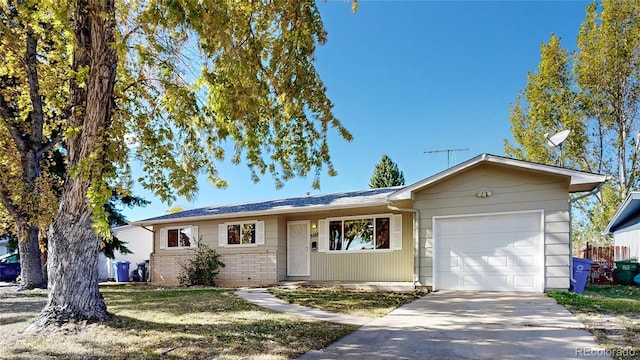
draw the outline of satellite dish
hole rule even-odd
[[[555,147],[561,145],[567,138],[570,133],[570,130],[564,130],[555,134],[550,137],[548,133],[544,135],[547,140],[547,144],[551,147]]]

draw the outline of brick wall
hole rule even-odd
[[[233,252],[220,251],[221,255],[221,261],[225,264],[225,268],[221,268],[216,280],[217,285],[223,287],[248,286],[264,286],[274,284],[277,280],[277,255],[275,249],[256,250],[254,247],[245,251],[236,248]],[[151,261],[152,283],[156,285],[174,286],[178,284],[177,277],[181,269],[181,264],[185,262],[192,254],[188,253],[181,254],[151,254]]]
[[[193,251],[189,253],[159,254],[155,253],[151,253],[150,260],[151,282],[154,284],[168,286],[174,286],[179,285],[177,277],[181,270],[181,265],[185,263],[193,255]]]

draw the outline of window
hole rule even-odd
[[[219,247],[246,246],[255,246],[264,244],[264,221],[252,220],[254,221],[248,221],[219,224]]]
[[[160,249],[176,249],[193,248],[197,246],[197,232],[198,234],[197,226],[185,226],[179,227],[162,228],[160,231]]]
[[[385,217],[358,218],[339,220],[329,220],[329,251],[336,251],[380,250],[386,250],[390,249],[390,217]]]
[[[379,214],[373,215],[354,216],[341,218],[331,218],[318,220],[318,244],[317,251],[321,253],[326,252],[337,254],[343,254],[351,252],[362,252],[391,251],[402,250],[403,246],[403,225],[402,214]]]
[[[256,240],[255,235],[255,231],[256,223],[247,223],[243,224],[235,224],[227,225],[227,245],[248,244],[255,244]]]

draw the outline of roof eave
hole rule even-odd
[[[386,206],[389,202],[385,199],[374,201],[355,204],[325,205],[314,205],[297,208],[275,209],[257,211],[228,213],[220,214],[193,216],[154,220],[145,220],[128,222],[130,225],[139,226],[148,226],[158,224],[163,224],[193,221],[197,221],[212,220],[230,218],[277,215],[310,212],[337,210],[351,208],[358,208],[380,206]]]
[[[616,213],[612,218],[603,232],[603,235],[609,235],[614,233],[614,232],[619,229],[615,228],[626,219],[619,219],[625,212],[627,208],[633,201],[640,200],[640,192],[631,192],[627,197],[623,203],[618,209]]]
[[[415,192],[420,190],[451,175],[483,162],[514,166],[535,171],[544,171],[570,177],[570,182],[569,193],[592,191],[603,183],[607,181],[607,177],[603,175],[593,174],[574,170],[555,167],[547,165],[532,163],[525,161],[496,156],[485,153],[475,157],[407,187],[396,192],[392,193],[388,196],[388,200],[400,200],[413,199]]]
[[[482,154],[443,171],[432,176],[422,180],[390,194],[387,198],[391,201],[398,200],[414,200],[414,193],[419,190],[431,184],[474,165],[483,160],[489,155],[487,154]]]

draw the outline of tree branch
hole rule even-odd
[[[37,151],[37,158],[40,159],[43,154],[49,151],[56,145],[62,141],[64,137],[62,134],[59,134],[53,138],[47,143],[41,146]]]
[[[0,190],[0,200],[6,209],[16,222],[17,222],[20,217],[20,213],[18,209],[13,202],[10,197],[10,195],[6,190],[2,190],[1,192]]]
[[[26,144],[21,131],[10,121],[16,117],[13,110],[6,102],[3,96],[0,95],[0,116],[5,126],[9,131],[18,149],[23,155],[26,151]]]
[[[29,88],[29,94],[32,105],[30,143],[34,145],[42,143],[44,119],[43,111],[42,98],[40,94],[38,74],[37,71],[37,41],[34,37],[32,31],[27,31],[26,38],[26,55],[25,59],[26,65],[26,72]]]

